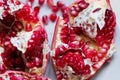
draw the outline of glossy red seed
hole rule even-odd
[[[48,21],[48,17],[49,16],[45,15],[42,17],[42,21],[44,24],[48,24],[49,20]]]
[[[4,64],[0,64],[0,74],[4,72],[5,72],[6,69]]]
[[[69,20],[69,14],[67,13],[62,13],[63,18],[67,20],[68,22]]]
[[[27,62],[26,65],[28,68],[32,68],[36,65],[32,62]]]
[[[52,22],[56,21],[57,17],[58,16],[54,13],[52,13],[52,15],[51,13],[49,17]]]
[[[30,23],[26,23],[25,29],[27,32],[32,31],[32,25]]]
[[[0,6],[2,6],[2,4],[4,3],[0,2]]]
[[[87,8],[89,4],[84,1],[80,1],[78,4],[78,6],[82,9],[83,9]]]
[[[57,1],[57,6],[60,8],[64,6],[64,3],[61,1]]]
[[[35,8],[34,6],[34,15],[37,16],[38,16],[40,10],[40,6],[36,6]]]
[[[28,0],[27,4],[28,2],[28,6],[29,4],[31,7],[34,2],[34,0]]]
[[[3,80],[1,76],[0,79],[1,80]]]
[[[71,10],[71,14],[74,18],[75,17],[78,15],[78,12],[74,10],[72,12]]]
[[[76,5],[75,10],[78,12],[82,11],[81,10],[81,8],[77,6]]]
[[[40,0],[38,1],[39,5],[43,5],[45,1],[46,0]]]
[[[15,4],[20,5],[21,4],[20,1],[16,1]]]
[[[47,3],[48,7],[52,8],[50,7],[55,6],[53,0],[47,0]]]
[[[53,12],[57,12],[58,11],[58,7],[56,6],[52,6],[52,10]]]
[[[24,28],[23,24],[19,21],[15,21],[14,25],[13,23],[13,28],[15,31],[19,31],[23,29]]]
[[[67,6],[63,6],[61,9],[62,13],[68,13],[68,7]]]

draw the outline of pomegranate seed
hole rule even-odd
[[[93,13],[97,12],[98,11],[102,9],[100,8],[98,8],[94,10]]]
[[[42,18],[42,22],[45,24],[48,24],[48,16],[46,15],[45,14]]]
[[[22,4],[19,2],[21,1],[19,1],[14,2],[18,5]]]
[[[0,66],[0,73],[6,72],[5,71],[5,67],[2,63]]]
[[[78,12],[82,11],[81,10],[81,8],[77,6],[76,8],[75,6],[75,10]]]
[[[50,17],[49,17],[52,22],[54,22],[57,18],[56,14],[54,13],[50,14]]]
[[[53,12],[57,12],[58,11],[58,7],[56,6],[52,6],[52,10]]]
[[[56,72],[57,78],[58,80],[62,80],[63,78],[63,74],[59,71]]]
[[[33,68],[34,67],[34,63],[32,62],[27,62],[26,65],[28,68]]]
[[[85,1],[80,1],[78,4],[79,7],[83,9],[87,8],[89,4],[90,3],[86,3]]]
[[[0,79],[1,80],[3,80],[1,76]]]
[[[48,7],[52,8],[50,7],[54,6],[54,4],[53,0],[47,0],[47,3]]]
[[[62,13],[68,13],[68,7],[67,6],[63,6],[61,9]]]
[[[10,27],[13,23],[15,21],[15,17],[8,12],[6,11],[4,11],[3,15],[2,13],[2,18],[4,18],[0,21],[8,27]]]
[[[26,23],[25,29],[27,32],[32,31],[32,25],[30,23]]]
[[[42,66],[42,62],[39,58],[35,58],[35,63],[37,67],[41,67]]]
[[[14,25],[13,23],[13,28],[15,31],[19,31],[23,29],[24,28],[22,23],[19,21],[15,21]]]
[[[61,8],[62,7],[64,6],[64,3],[61,1],[57,1],[57,7]]]
[[[30,6],[32,6],[34,2],[34,0],[28,0],[27,4]]]
[[[69,17],[68,13],[62,13],[63,18],[67,20],[68,21],[69,21]]]
[[[36,6],[35,8],[34,6],[34,15],[37,16],[38,15],[40,10],[40,6]]]
[[[4,3],[0,2],[0,6],[2,6],[2,4]]]
[[[75,17],[78,15],[78,11],[77,13],[74,9],[72,12],[71,10],[71,15]]]
[[[39,0],[39,5],[43,5],[45,1],[46,0]]]
[[[33,0],[29,0],[29,2],[33,3],[35,1]]]

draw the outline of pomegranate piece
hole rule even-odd
[[[57,1],[57,7],[62,8],[64,5],[65,4],[61,1]]]
[[[46,78],[41,77],[43,76],[47,66],[49,58],[49,51],[47,34],[45,29],[44,28],[43,24],[38,17],[39,9],[38,5],[37,7],[36,7],[32,10],[31,6],[27,5],[29,4],[24,4],[19,1],[17,4],[15,0],[4,0],[4,2],[0,1],[1,4],[2,2],[2,6],[0,6],[1,9],[5,9],[3,11],[2,13],[1,11],[1,17],[0,22],[1,20],[0,27],[0,59],[1,57],[0,64],[0,79],[4,80],[8,79],[13,80],[50,80]],[[8,9],[3,8],[7,5]],[[32,2],[35,0],[29,0]],[[12,9],[11,7],[12,4]]]
[[[69,80],[73,79],[74,80],[87,80],[92,78],[101,68],[108,60],[112,58],[110,51],[113,51],[112,55],[113,54],[115,50],[114,42],[113,41],[114,37],[115,29],[116,22],[115,15],[112,10],[108,1],[105,4],[104,0],[96,1],[95,2],[90,0],[86,1],[82,0],[78,1],[77,1],[70,6],[69,5],[69,9],[67,21],[65,17],[61,18],[59,17],[56,24],[53,42],[52,47],[53,52],[52,57],[53,63],[57,77],[58,80],[63,80],[61,79]],[[102,20],[97,22],[97,19],[94,19],[96,17],[93,17],[95,14],[100,16],[97,16]],[[64,14],[68,11],[68,9],[63,7],[61,9]],[[96,4],[100,6],[104,5],[102,4],[109,5],[106,7],[100,7],[95,8]],[[99,23],[104,24],[101,28],[101,26]],[[93,19],[95,20],[94,23],[93,21],[92,23]],[[102,16],[99,15],[103,14],[102,15]]]
[[[52,15],[51,13],[49,17],[52,22],[56,21],[57,17],[58,16],[54,13],[52,13]]]
[[[49,16],[45,15],[42,17],[42,21],[44,24],[48,24],[49,20],[48,22],[48,17]]]

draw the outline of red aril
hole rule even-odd
[[[45,1],[46,0],[38,0],[39,5],[43,5]]]
[[[40,6],[36,6],[35,8],[34,6],[34,15],[37,16],[38,16],[38,15],[40,11]]]
[[[62,1],[57,1],[57,7],[61,8],[62,7],[65,5]]]
[[[52,22],[55,22],[57,18],[57,15],[54,13],[52,13],[52,15],[51,13],[49,17]]]
[[[57,12],[58,11],[58,7],[56,6],[52,6],[52,10],[53,12]]]
[[[21,31],[22,30],[24,26],[23,25],[20,21],[15,21],[12,27],[13,30],[17,31]]]
[[[49,20],[48,22],[48,17],[49,16],[45,15],[42,17],[42,21],[44,24],[48,24]]]
[[[32,25],[30,23],[26,23],[25,29],[27,32],[32,31]]]

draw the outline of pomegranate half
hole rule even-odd
[[[114,40],[115,28],[116,24],[116,20],[115,15],[111,8],[109,0],[77,0],[76,2],[69,6],[68,13],[69,11],[69,17],[67,18],[68,19],[59,17],[56,25],[54,35],[52,47],[52,58],[54,67],[56,74],[58,80],[87,80],[91,79],[102,66],[111,59],[113,54],[115,51]]]
[[[15,73],[15,74],[20,73],[18,75],[23,73],[24,71],[23,77],[24,75],[25,74],[32,74],[40,76],[40,75],[43,76],[47,66],[49,58],[49,54],[48,39],[47,34],[42,23],[36,14],[36,11],[32,10],[30,6],[28,4],[24,4],[22,3],[18,0],[2,0],[4,1],[0,1],[0,76],[2,76],[5,72],[5,75],[8,75],[9,72],[6,71],[10,71],[10,74]],[[16,80],[20,80],[18,79],[13,79]],[[16,70],[17,72],[17,73],[15,72]],[[26,79],[29,80],[31,79]],[[15,76],[17,75],[13,75]],[[11,80],[13,80],[12,78]],[[41,80],[40,78],[39,80]]]

